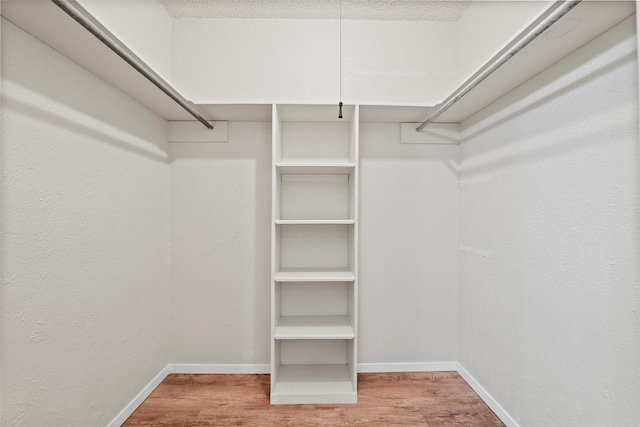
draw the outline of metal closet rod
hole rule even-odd
[[[79,11],[79,6],[71,4],[68,0],[50,0],[56,5],[108,47],[152,83],[211,131],[214,127],[203,117],[201,113],[189,105],[189,101],[168,84],[134,54],[121,46],[118,42],[116,37],[102,25],[89,19]]]
[[[416,128],[417,133],[431,123],[473,89],[539,36],[581,2],[581,0],[567,1],[560,0],[555,3],[560,5],[541,22],[528,32],[519,36],[519,40],[512,45],[508,50],[486,65],[442,102],[436,110]]]

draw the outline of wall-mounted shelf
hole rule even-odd
[[[583,1],[550,29],[523,50],[440,117],[437,122],[459,123],[481,109],[596,37],[635,12],[635,1]],[[53,48],[138,101],[167,120],[192,120],[191,116],[169,99],[153,85],[69,17],[50,1],[4,1],[2,5],[2,16],[49,45]],[[359,117],[360,122],[418,122],[434,110],[433,106],[412,104],[394,105],[381,103],[360,106]],[[260,104],[240,102],[236,104],[198,104],[199,108],[213,120],[230,121],[269,121],[273,118],[271,104]],[[337,110],[336,105],[315,106],[308,109],[290,105],[280,105],[284,121],[319,121],[334,120]],[[350,117],[345,115],[345,120],[350,121]],[[344,100],[350,102],[358,100]]]
[[[485,107],[600,35],[635,12],[635,2],[619,1],[582,1],[545,32],[535,39],[440,116],[435,122],[448,123],[459,123]],[[514,39],[519,39],[520,33],[517,33],[502,46],[509,46]],[[493,57],[487,59],[486,63],[491,63],[498,56],[499,49]],[[425,117],[432,111],[425,109]],[[460,86],[464,86],[467,82],[463,82]],[[527,31],[524,27],[522,33]],[[545,10],[540,15],[545,15]]]

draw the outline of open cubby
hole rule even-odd
[[[342,162],[347,163],[353,159],[349,149],[349,123],[341,122],[282,122],[282,161],[292,163],[309,161],[338,163]]]
[[[280,202],[281,219],[348,219],[352,217],[349,211],[349,174],[292,174],[286,173],[280,175],[281,195]]]
[[[351,339],[355,337],[354,320],[355,304],[353,282],[278,282],[275,287],[276,311],[275,339]]]
[[[280,316],[289,316],[310,315],[314,316],[333,315],[349,315],[348,301],[349,287],[353,284],[348,282],[287,282],[279,284],[281,309]]]
[[[353,246],[350,240],[350,225],[317,224],[303,225],[278,225],[280,237],[280,269],[342,269],[350,267],[349,248]]]
[[[277,357],[275,365],[276,379],[271,395],[272,403],[287,403],[294,400],[300,403],[357,403],[357,385],[355,380],[354,367],[351,363],[354,345],[354,340],[330,340],[276,340],[275,346]]]

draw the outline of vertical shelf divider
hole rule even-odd
[[[357,394],[357,388],[358,332],[358,295],[359,273],[358,241],[359,229],[359,126],[360,122],[359,117],[359,106],[355,104],[354,111],[354,116],[351,123],[351,131],[350,150],[353,162],[355,163],[354,172],[351,177],[351,193],[350,206],[353,210],[352,214],[356,221],[352,228],[352,237],[350,240],[351,247],[349,252],[351,257],[350,263],[354,276],[354,282],[349,294],[351,314],[355,336],[351,344],[349,357],[352,362],[350,366],[350,372],[355,391]]]
[[[359,109],[357,105],[343,106],[343,119],[338,119],[335,105],[277,105],[272,106],[272,173],[271,366],[271,404],[340,404],[357,402],[358,271],[358,233]]]
[[[278,176],[276,165],[281,160],[281,143],[280,122],[277,105],[273,103],[272,108],[272,201],[271,242],[271,321],[271,370],[270,393],[274,394],[277,382],[276,380],[279,376],[280,366],[277,362],[281,359],[280,352],[280,347],[273,340],[277,324],[277,313],[280,313],[280,288],[279,283],[275,282],[275,276],[279,270],[280,262],[280,228],[276,224],[276,220],[280,217],[279,190]]]

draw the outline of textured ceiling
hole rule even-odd
[[[184,18],[269,18],[292,19],[338,19],[340,12],[340,0],[160,0],[171,17],[179,19]],[[378,20],[448,21],[457,21],[469,4],[469,0],[437,0],[433,1],[415,0],[342,0],[342,18],[347,19]]]

